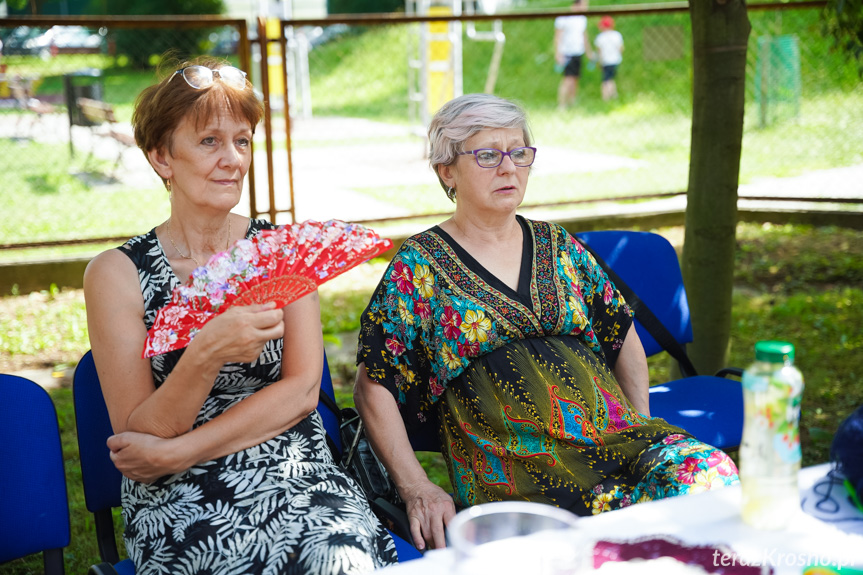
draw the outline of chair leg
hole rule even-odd
[[[65,575],[65,569],[63,553],[63,548],[59,549],[52,549],[43,551],[43,558],[45,575]]]
[[[94,513],[97,540],[100,556],[103,560],[114,564],[120,561],[119,554],[116,543],[112,513],[110,509],[103,509]]]
[[[93,565],[88,569],[87,575],[117,575],[118,573],[114,567],[110,564],[105,562],[97,565]]]

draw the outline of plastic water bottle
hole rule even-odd
[[[740,477],[742,492],[742,515],[744,522],[760,529],[771,530],[780,529],[787,525],[791,516],[801,507],[797,478],[800,467],[801,455],[798,423],[803,385],[802,373],[793,365],[794,347],[791,343],[776,341],[760,341],[755,346],[755,363],[745,370],[742,380],[744,400],[744,426],[740,455]]]

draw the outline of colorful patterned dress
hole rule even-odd
[[[719,487],[737,482],[736,466],[724,452],[700,442],[660,418],[648,418],[635,411],[611,373],[632,320],[630,308],[589,253],[559,225],[518,218],[525,240],[518,289],[513,290],[488,272],[438,226],[412,237],[403,244],[382,278],[362,319],[358,360],[365,363],[369,376],[393,392],[409,434],[438,434],[447,463],[458,506],[501,500],[527,500],[557,505],[584,516],[640,502]]]
[[[324,427],[316,410],[298,424],[273,439],[231,455],[200,464],[178,474],[161,478],[150,485],[123,478],[122,497],[125,545],[139,575],[226,574],[361,574],[397,562],[393,541],[370,510],[357,485],[336,466],[326,442]],[[281,378],[282,338],[268,342],[258,360],[250,364],[226,363],[219,375],[195,422],[195,427],[207,422],[247,396]],[[120,248],[136,264],[145,304],[145,324],[149,330],[159,309],[170,301],[172,290],[181,283],[174,274],[154,231],[132,239]],[[164,382],[184,351],[178,350],[151,358],[154,380],[157,386]],[[274,225],[258,220],[252,220],[246,238]]]

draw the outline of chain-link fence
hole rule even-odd
[[[206,53],[224,57],[240,65],[240,46],[248,46],[245,21],[205,18],[140,21],[109,19],[100,23],[43,17],[36,19],[18,19],[13,26],[0,19],[0,40],[4,43],[0,60],[0,170],[6,178],[2,193],[4,218],[0,222],[0,244],[32,244],[110,237],[126,237],[167,216],[167,205],[160,184],[141,151],[135,147],[130,124],[134,101],[143,88],[155,82],[157,65],[168,49],[177,58]],[[17,252],[14,257],[51,257],[47,250]]]
[[[257,130],[253,205],[251,213],[276,213],[278,223],[294,218],[366,220],[443,212],[453,209],[426,162],[425,122],[436,107],[456,93],[489,91],[520,101],[528,110],[538,152],[525,203],[550,204],[596,198],[618,198],[685,191],[687,185],[692,93],[691,26],[686,8],[649,5],[644,10],[608,8],[626,45],[616,79],[618,98],[602,100],[600,66],[584,57],[575,106],[558,110],[559,72],[554,69],[554,13],[509,14],[496,20],[465,15],[455,20],[407,22],[398,19],[274,22],[263,33],[278,40],[245,48],[239,37],[240,24],[177,23],[169,27],[126,21],[84,26],[79,36],[95,46],[67,49],[43,40],[51,23],[26,30],[0,22],[4,48],[0,81],[0,169],[5,174],[0,244],[132,235],[146,231],[168,216],[164,190],[140,152],[109,134],[109,128],[75,107],[80,98],[108,103],[116,118],[115,131],[128,132],[134,97],[155,79],[153,67],[166,45],[187,53],[212,52],[242,62],[239,53],[245,51],[257,87],[263,70],[269,71],[268,93],[272,109],[272,130]],[[855,68],[822,33],[820,7],[783,5],[750,5],[751,34],[748,48],[747,96],[740,193],[758,195],[766,186],[781,194],[795,184],[810,195],[859,194],[845,184],[863,181],[863,86]],[[587,26],[590,40],[596,39],[602,8],[592,5]],[[291,130],[285,130],[284,91],[290,98]],[[269,131],[271,154],[269,164],[264,137]]]
[[[292,102],[294,119],[291,144],[297,217],[399,218],[452,209],[425,159],[424,117],[456,91],[475,92],[487,91],[522,102],[529,112],[538,152],[525,204],[551,204],[596,198],[615,198],[686,191],[691,124],[692,57],[690,19],[685,7],[674,11],[652,7],[614,15],[614,28],[622,34],[625,48],[616,79],[618,98],[604,100],[601,93],[602,69],[594,60],[583,57],[576,105],[562,111],[557,105],[561,74],[556,70],[553,43],[555,17],[532,14],[495,21],[472,22],[468,16],[456,22],[329,26],[316,32],[326,39],[308,48],[308,79],[299,78]],[[750,7],[751,33],[748,52],[746,112],[740,195],[789,192],[794,185],[808,196],[863,194],[859,184],[850,192],[835,182],[863,181],[863,88],[855,64],[833,49],[833,40],[822,35],[820,7],[784,5]],[[594,42],[603,13],[592,5],[587,34]],[[822,177],[793,178],[818,171]],[[295,27],[293,34],[307,34],[303,28]]]

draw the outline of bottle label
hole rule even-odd
[[[798,420],[799,421],[801,398],[798,386],[780,377],[781,370],[769,375],[744,374],[743,386],[749,398],[747,407],[751,411],[747,415],[748,433],[744,433],[753,447],[760,445],[755,451],[762,451],[761,456],[766,458],[765,462],[774,459],[786,463],[798,463],[801,459],[801,453]],[[766,442],[756,440],[754,435],[761,435]],[[763,451],[772,452],[772,457]]]

